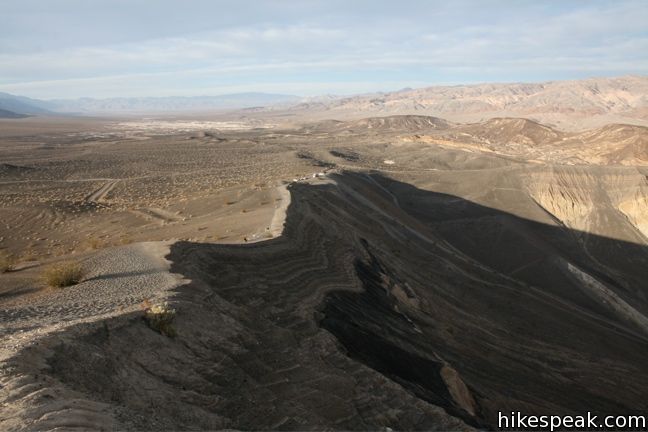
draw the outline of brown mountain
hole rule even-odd
[[[495,118],[483,122],[450,126],[444,130],[419,132],[400,137],[403,142],[416,142],[455,148],[470,152],[478,151],[497,154],[518,159],[537,162],[547,162],[572,165],[614,165],[643,166],[648,165],[648,127],[624,124],[611,124],[577,133],[560,131],[531,120],[518,118]]]
[[[438,116],[452,121],[473,122],[496,117],[523,117],[562,128],[576,130],[602,126],[611,123],[630,123],[648,125],[648,76],[626,76],[615,78],[595,78],[572,81],[556,81],[540,83],[504,83],[429,87],[418,89],[408,89],[394,92],[354,96],[297,105],[290,110],[293,114],[342,120],[380,115],[412,114]]]
[[[561,137],[562,133],[547,126],[531,120],[520,118],[494,118],[482,123],[469,125],[461,129],[464,132],[489,142],[506,142],[531,145],[532,146],[544,144],[555,141]]]
[[[307,125],[304,130],[313,131],[363,133],[374,132],[380,133],[397,132],[416,132],[436,130],[445,130],[451,127],[451,123],[443,119],[431,116],[413,115],[392,115],[394,116],[372,117],[355,120],[345,121],[329,120]]]
[[[644,165],[648,164],[648,127],[638,126],[623,124],[611,124],[599,129],[583,132],[567,142],[575,141],[574,145],[581,147],[583,151],[589,151],[593,158],[597,158],[599,163],[630,165]]]

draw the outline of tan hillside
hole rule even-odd
[[[614,78],[595,78],[571,81],[553,81],[541,83],[498,83],[450,86],[437,86],[383,93],[322,100],[297,105],[290,110],[293,114],[343,120],[349,117],[380,115],[411,114],[436,116],[453,121],[474,122],[496,117],[523,117],[554,125],[564,129],[576,130],[602,126],[609,123],[631,123],[648,125],[648,76],[626,76]]]

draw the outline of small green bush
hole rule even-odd
[[[42,275],[46,284],[53,287],[65,287],[77,284],[82,280],[84,273],[83,269],[80,263],[73,261],[65,261],[63,262],[55,263],[45,268]]]
[[[176,331],[172,324],[177,312],[166,303],[151,306],[146,308],[144,311],[145,315],[144,317],[150,328],[168,337],[173,338],[177,335]]]
[[[0,253],[0,273],[3,273],[8,272],[14,269],[15,261],[14,257],[8,253],[3,251],[1,252]]]

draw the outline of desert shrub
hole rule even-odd
[[[154,330],[168,337],[172,338],[176,336],[176,331],[172,323],[176,315],[176,311],[168,305],[165,301],[163,304],[150,305],[144,309],[144,317],[149,327]]]
[[[64,287],[73,285],[78,283],[82,280],[84,273],[82,266],[78,262],[72,261],[66,261],[62,262],[56,263],[45,268],[42,275],[46,284],[53,287]]]
[[[27,261],[27,262],[31,261],[35,261],[38,259],[38,255],[36,251],[35,250],[30,248],[24,251],[21,256],[21,261]]]
[[[0,251],[0,273],[4,273],[13,270],[15,264],[15,260],[13,256],[10,254],[6,252],[2,251],[1,253]]]
[[[95,237],[90,237],[86,239],[86,243],[90,249],[91,249],[95,250],[104,247],[104,243],[101,238]]]

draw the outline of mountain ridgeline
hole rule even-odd
[[[555,81],[540,83],[497,83],[449,86],[437,86],[415,89],[405,89],[400,91],[309,101],[297,105],[291,109],[292,114],[320,118],[343,119],[373,116],[383,116],[403,114],[429,115],[460,122],[476,122],[495,117],[523,117],[565,129],[575,130],[602,126],[609,123],[628,123],[648,125],[648,76],[626,76],[615,78],[595,78],[572,81]]]

